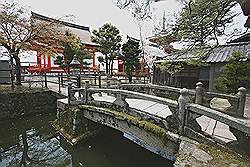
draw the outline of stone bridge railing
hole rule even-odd
[[[174,100],[164,98],[142,93],[125,90],[119,89],[104,89],[89,87],[89,83],[87,81],[84,88],[71,88],[72,84],[69,84],[69,92],[68,103],[71,105],[92,105],[104,107],[109,108],[114,108],[118,110],[119,111],[125,112],[135,116],[139,116],[145,120],[150,120],[150,122],[154,123],[166,129],[169,129],[172,122],[173,121],[169,118],[170,119],[164,119],[161,117],[133,108],[132,109],[126,101],[126,98],[139,99],[156,102],[162,104],[167,105],[172,113],[172,115],[176,115],[178,108],[178,102]],[[115,99],[112,103],[104,101],[98,101],[94,100],[93,95],[94,94],[99,94],[100,96],[100,93],[106,93],[115,97]]]
[[[244,110],[246,98],[246,89],[242,87],[238,89],[238,93],[234,95],[222,94],[223,93],[207,92],[205,91],[201,82],[196,83],[196,88],[195,90],[187,89],[188,96],[190,100],[190,102],[202,105],[228,114],[234,116],[243,117],[244,115]],[[176,100],[179,98],[180,94],[181,88],[177,88],[173,87],[156,85],[150,84],[124,84],[118,83],[118,85],[108,85],[109,88],[119,88],[121,89],[134,91],[167,98],[169,99]]]
[[[200,84],[197,84],[196,91],[189,90],[184,88],[179,90],[179,96],[177,100],[167,99],[162,97],[158,97],[153,95],[142,93],[126,90],[122,90],[123,85],[118,84],[117,89],[107,89],[93,88],[89,87],[89,83],[87,81],[84,88],[76,88],[72,89],[69,83],[69,94],[68,101],[70,105],[92,105],[104,107],[109,107],[116,108],[117,111],[129,113],[129,114],[139,116],[147,121],[149,121],[163,128],[167,131],[178,132],[178,134],[182,135],[199,140],[214,143],[226,144],[225,142],[219,139],[207,134],[201,130],[196,118],[203,116],[219,121],[229,126],[232,133],[240,140],[243,138],[249,137],[250,133],[250,120],[248,119],[242,118],[243,105],[245,96],[245,89],[241,88],[240,87],[239,92],[236,96],[218,94],[216,93],[203,92]],[[141,99],[156,102],[161,104],[168,105],[170,110],[173,114],[165,118],[161,118],[161,117],[128,107],[130,105],[126,102],[126,98]],[[204,97],[208,98],[215,97],[222,97],[227,99],[236,101],[238,106],[237,111],[238,116],[236,117],[205,106],[201,105]],[[111,103],[99,101],[94,100],[93,94],[106,93],[115,97],[115,101]],[[166,89],[162,87],[151,86],[154,88],[157,88]],[[194,96],[194,101],[190,101],[190,97]],[[171,89],[177,93],[176,89]]]

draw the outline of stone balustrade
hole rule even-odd
[[[74,105],[92,105],[101,104],[101,101],[95,101],[93,97],[94,94],[102,94],[106,93],[107,95],[114,96],[115,98],[114,102],[108,105],[116,109],[120,112],[125,112],[130,114],[136,112],[140,113],[155,120],[155,122],[160,122],[168,125],[172,123],[177,124],[176,129],[180,135],[184,135],[192,138],[199,139],[206,138],[201,130],[201,129],[196,120],[197,117],[206,116],[210,118],[221,122],[245,134],[250,134],[250,121],[244,121],[243,117],[246,95],[246,88],[239,88],[239,92],[235,95],[228,95],[216,93],[209,92],[205,92],[202,86],[202,83],[197,83],[197,86],[195,90],[190,90],[183,88],[183,89],[152,85],[136,84],[131,84],[137,87],[149,87],[153,92],[153,89],[158,89],[163,90],[172,91],[179,94],[178,100],[174,100],[156,96],[155,95],[126,90],[126,86],[132,86],[127,84],[125,85],[120,83],[119,82],[117,86],[107,85],[107,88],[103,89],[90,87],[88,82],[86,82],[84,88],[72,88],[71,84],[69,84],[69,104]],[[167,117],[165,120],[154,115],[151,115],[142,111],[136,111],[132,110],[126,100],[126,98],[137,99],[141,99],[149,101],[155,102],[169,106],[172,113],[171,120],[170,122]],[[221,112],[208,106],[204,105],[204,101],[209,98],[221,98],[226,99],[230,102],[235,102],[232,104],[235,108],[235,113],[230,115],[230,114]],[[211,135],[208,140],[211,141],[218,142]],[[169,130],[169,126],[163,127],[167,130]]]
[[[246,89],[242,87],[237,91],[239,91],[236,95],[222,94],[223,93],[207,92],[205,91],[201,82],[196,83],[196,88],[195,90],[187,89],[187,93],[191,101],[191,102],[215,109],[219,111],[225,112],[230,115],[242,117],[244,116],[244,111],[246,96]],[[152,95],[160,96],[163,95],[163,97],[174,100],[178,100],[178,99],[180,95],[181,88],[177,88],[168,86],[164,86],[149,84],[120,84],[116,85],[112,85],[108,87],[117,89],[119,87],[122,89],[126,90],[130,90],[138,92],[145,93]],[[230,106],[224,109],[213,107],[213,105],[211,104],[211,100],[213,100],[212,102],[217,101],[226,100]]]
[[[201,128],[196,119],[197,117],[205,116],[209,118],[229,126],[230,131],[234,134],[237,139],[244,138],[244,141],[249,140],[250,132],[250,119],[246,118],[242,118],[242,115],[234,116],[230,115],[208,107],[199,104],[197,103],[202,103],[202,99],[196,97],[196,103],[192,103],[189,98],[187,89],[183,88],[180,92],[180,96],[178,100],[179,110],[178,109],[179,130],[180,134],[199,141],[204,142],[211,144],[220,143],[218,144],[227,145],[225,142],[209,134],[202,132]],[[235,96],[228,95],[227,98],[238,98],[240,107],[240,100],[241,98],[245,99],[245,97],[240,94],[242,90],[245,91],[245,89],[239,88],[240,93]],[[217,96],[225,98],[225,96],[221,94],[212,94]],[[238,109],[237,112],[241,112]],[[199,92],[200,94],[204,92]],[[200,96],[202,98],[205,96]],[[233,131],[230,130],[233,129]],[[244,102],[245,105],[245,101]]]

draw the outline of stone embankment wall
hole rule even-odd
[[[56,112],[56,102],[59,97],[60,99],[59,95],[48,90],[38,89],[31,89],[22,87],[14,90],[7,88],[0,87],[0,120],[19,117],[19,116],[32,114],[48,112]]]
[[[250,165],[249,157],[245,155],[241,155],[230,150],[226,148],[217,146],[217,147],[210,145],[206,144],[202,144],[187,138],[183,137],[182,137],[178,153],[177,154],[177,158],[175,164],[174,162],[174,167],[205,167],[203,166],[210,167],[249,167]]]

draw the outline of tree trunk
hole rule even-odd
[[[111,60],[109,60],[109,77],[111,74]]]
[[[128,77],[129,81],[129,83],[132,83],[132,70],[130,70],[129,73]]]
[[[70,67],[67,67],[67,70],[69,76],[70,74]]]
[[[114,60],[112,58],[111,63],[111,65],[110,70],[111,68],[110,72],[112,78],[113,75],[113,68]]]
[[[105,59],[106,69],[106,73],[108,76],[109,70],[109,68],[108,59]]]
[[[14,55],[13,53],[13,58],[15,59],[16,65],[16,85],[21,85],[21,64],[19,56],[18,58],[18,53],[17,51]]]
[[[13,61],[13,57],[14,56],[10,55],[10,59],[11,69],[10,73],[11,77],[11,86],[13,90],[14,88],[14,82],[15,78],[14,73],[14,68],[13,70],[14,66]]]

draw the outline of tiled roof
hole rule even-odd
[[[31,12],[32,16],[32,18],[44,21],[48,21],[50,22],[54,21],[59,23],[60,24],[64,26],[64,29],[70,31],[80,38],[81,42],[84,44],[94,45],[97,46],[97,44],[93,43],[91,40],[91,35],[89,27],[84,26],[71,23],[54,19],[46,16],[44,16],[40,14],[34,13],[36,12]]]
[[[84,26],[71,23],[59,20],[45,16],[42,15],[34,12],[32,10],[31,12],[32,18],[45,21],[52,22],[57,22],[63,25],[70,27],[79,29],[87,31],[91,31],[89,29],[89,27]]]
[[[248,58],[246,59],[250,59],[250,42],[247,42],[243,43],[233,43],[225,45],[222,45],[212,49],[210,48],[208,48],[198,49],[186,52],[178,52],[168,55],[163,59],[169,61],[183,61],[192,59],[195,60],[201,59],[205,62],[210,63],[219,63],[228,61],[230,57],[231,57],[233,52],[237,51],[242,52],[240,53]],[[162,60],[161,60],[157,62],[159,62],[164,61]]]
[[[245,34],[237,38],[232,40],[229,42],[227,43],[233,43],[246,42],[250,42],[250,33],[246,33],[248,34]]]
[[[218,63],[219,62],[223,62],[228,61],[228,60],[231,56],[233,52],[237,51],[241,53],[243,56],[247,56],[248,59],[250,59],[250,44],[249,42],[247,43],[239,43],[231,44],[220,46],[214,49],[211,54],[208,55],[206,59],[205,60],[204,58],[205,62],[211,63],[209,62],[214,62]]]

